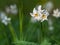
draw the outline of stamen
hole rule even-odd
[[[46,15],[43,14],[42,17],[43,19],[46,18]]]
[[[38,14],[35,14],[35,17],[38,17]]]

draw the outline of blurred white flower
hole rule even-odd
[[[12,5],[10,5],[10,12],[13,14],[17,14],[18,12],[18,10],[16,4]]]
[[[10,6],[5,8],[5,9],[7,13],[16,14],[18,13],[18,10],[16,4],[12,5],[10,5]]]
[[[2,23],[5,23],[3,24],[8,25],[8,23],[10,23],[11,18],[9,18],[5,17],[2,21]]]
[[[53,26],[49,26],[49,30],[53,31],[52,30],[55,28]]]
[[[11,19],[12,18],[8,18],[4,12],[1,12],[0,15],[1,22],[6,25],[8,25],[10,23]]]
[[[60,13],[59,9],[55,9],[57,10],[53,10],[53,16],[57,18],[60,17]]]
[[[47,10],[42,10],[41,15],[41,22],[45,21],[43,20],[49,20],[46,18],[50,15],[49,14]]]
[[[36,10],[36,8],[33,9],[33,13],[30,13],[30,15],[35,19],[33,20],[37,20],[43,22],[45,20],[49,20],[47,18],[49,14],[47,10],[44,9],[44,10],[41,9],[41,5],[39,5]]]
[[[53,3],[50,1],[48,2],[44,5],[44,8],[48,10],[50,12],[53,8]]]

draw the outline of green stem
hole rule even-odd
[[[41,32],[40,36],[41,34],[40,38],[41,42],[40,40],[41,43],[44,39],[44,33],[43,22],[41,22],[41,29],[40,34]]]
[[[8,25],[12,36],[13,40],[13,42],[17,41],[17,39],[18,39],[13,27],[12,26],[10,23],[9,25]]]
[[[19,9],[19,22],[20,34],[20,40],[23,40],[23,31],[22,27],[23,21],[23,5],[22,0],[20,0],[19,3],[20,4]]]

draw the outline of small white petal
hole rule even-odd
[[[37,11],[34,7],[33,12],[34,15],[35,13],[36,15]]]
[[[39,5],[38,8],[39,11],[41,11],[41,5]]]
[[[36,16],[32,13],[29,14],[33,17]]]

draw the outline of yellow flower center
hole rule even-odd
[[[35,14],[35,17],[38,17],[38,14]]]
[[[43,19],[46,18],[46,15],[43,14],[42,17]]]

